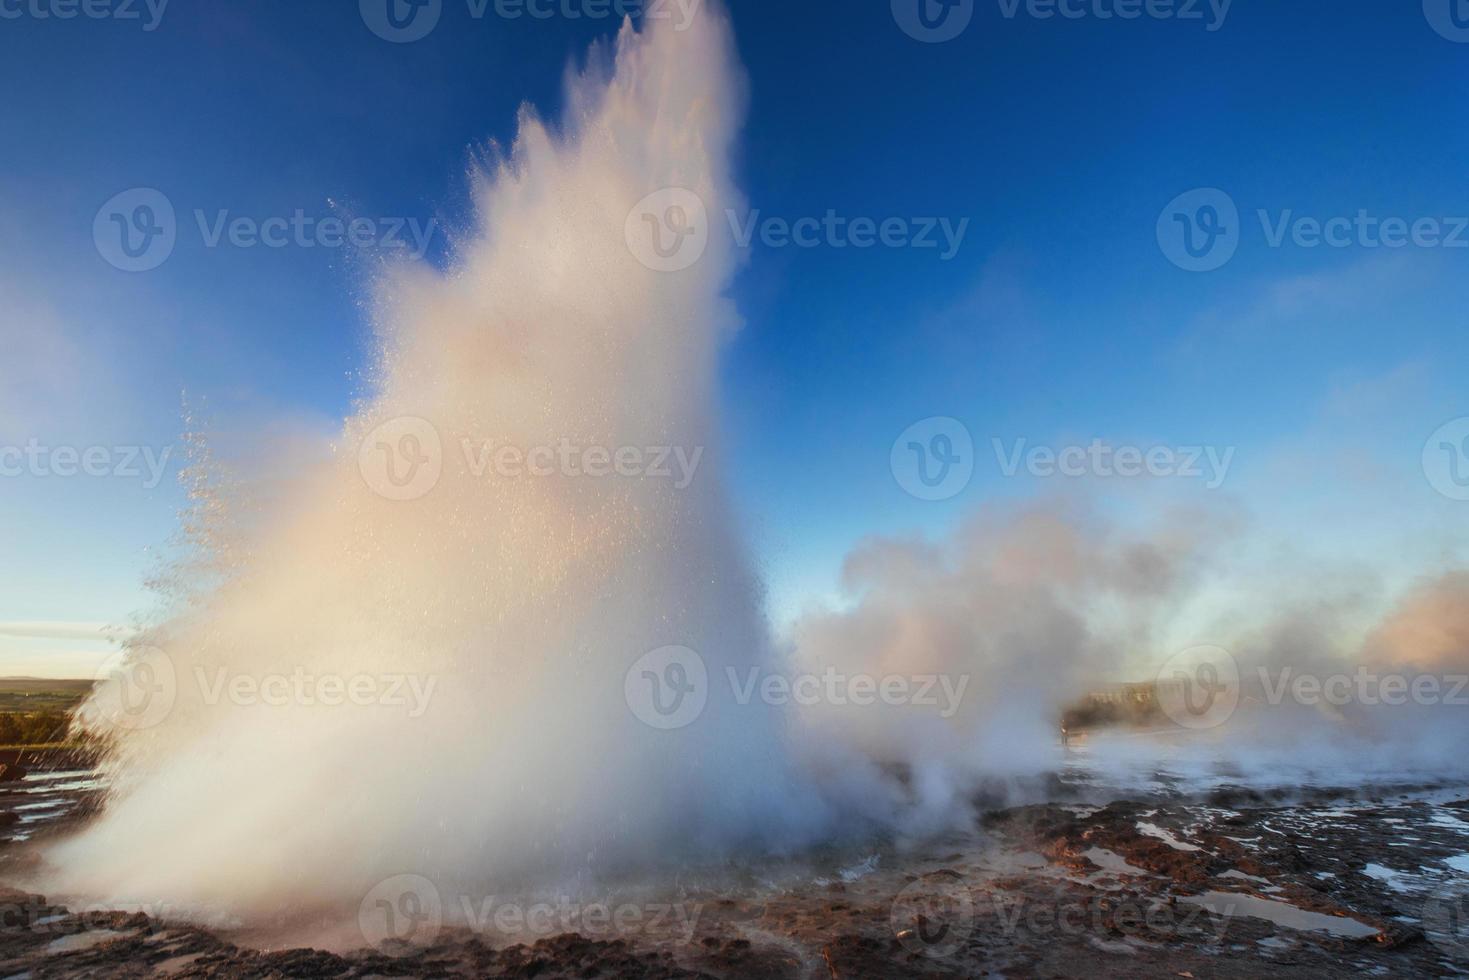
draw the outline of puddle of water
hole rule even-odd
[[[17,792],[30,794],[56,792],[68,792],[103,789],[103,784],[101,780],[94,778],[77,777],[61,781],[46,781],[36,785],[30,785],[18,787]]]
[[[1115,873],[1142,876],[1147,876],[1149,873],[1126,862],[1124,858],[1112,851],[1098,847],[1093,847],[1082,854],[1091,862],[1106,871]]]
[[[1227,916],[1241,914],[1264,919],[1279,926],[1304,931],[1324,931],[1336,936],[1350,938],[1364,938],[1378,934],[1379,930],[1354,919],[1311,912],[1286,903],[1233,893],[1212,891],[1196,897],[1181,897],[1180,902],[1199,905],[1216,914]]]
[[[1136,825],[1138,831],[1147,836],[1162,840],[1175,850],[1193,852],[1201,850],[1199,847],[1180,840],[1169,831],[1149,822],[1139,821]]]
[[[1216,876],[1220,878],[1242,880],[1268,887],[1272,884],[1266,879],[1244,873],[1235,869],[1232,869]]]
[[[865,859],[839,871],[839,877],[844,882],[851,883],[875,871],[880,861],[880,856],[875,854]]]
[[[1469,824],[1455,816],[1436,808],[1430,815],[1430,823],[1435,826],[1457,830],[1462,833],[1469,833]]]
[[[1382,882],[1392,891],[1402,893],[1413,890],[1405,882],[1406,874],[1378,864],[1369,863],[1361,872],[1366,876]]]

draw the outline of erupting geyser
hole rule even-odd
[[[398,269],[378,285],[379,358],[373,387],[332,453],[244,533],[214,532],[221,582],[141,639],[170,658],[178,689],[170,711],[155,725],[119,733],[116,794],[97,823],[49,852],[53,889],[113,902],[144,902],[207,918],[267,919],[291,909],[338,908],[347,913],[385,875],[426,874],[446,888],[502,887],[519,880],[583,881],[619,868],[708,859],[820,833],[826,809],[790,775],[777,713],[713,700],[695,725],[671,733],[642,724],[624,701],[624,673],[645,653],[672,644],[696,649],[712,672],[762,663],[770,654],[758,589],[731,523],[721,479],[713,405],[717,351],[737,317],[722,295],[735,268],[733,245],[717,220],[697,261],[675,272],[652,269],[629,249],[627,219],[640,200],[667,187],[693,193],[712,216],[736,204],[728,163],[743,100],[723,12],[704,8],[688,25],[659,21],[620,30],[614,55],[569,81],[563,124],[553,132],[527,108],[507,158],[476,177],[476,219],[448,271]],[[699,463],[692,480],[560,471],[511,474],[474,464],[485,446],[527,452],[564,443],[604,449],[674,447]],[[293,695],[283,705],[231,697],[229,680],[302,677],[416,678],[428,703],[326,703]],[[390,483],[364,478],[373,451],[401,452]],[[431,490],[398,493],[418,465],[442,468]]]

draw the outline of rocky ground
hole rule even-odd
[[[0,893],[0,977],[366,977],[370,976],[836,978],[1013,976],[1028,977],[1469,976],[1469,810],[1469,788],[1405,785],[1373,789],[1266,793],[1223,785],[1205,793],[1159,792],[1111,803],[1058,803],[988,810],[973,831],[906,853],[890,848],[755,879],[749,887],[719,894],[684,890],[672,896],[680,913],[656,927],[650,917],[632,925],[544,935],[444,926],[424,945],[381,944],[377,950],[260,949],[261,943],[127,912],[68,909],[21,890]],[[0,879],[21,877],[35,840],[0,847]],[[48,832],[63,833],[69,820],[57,819]]]

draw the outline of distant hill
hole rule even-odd
[[[95,682],[90,679],[56,679],[25,677],[0,678],[0,714],[7,713],[30,714],[41,712],[71,712],[91,691]]]
[[[54,692],[65,691],[83,693],[89,692],[95,683],[95,679],[65,679],[22,677],[0,677],[0,691],[17,693],[38,692]]]

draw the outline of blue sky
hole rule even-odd
[[[727,352],[724,392],[733,484],[779,619],[835,588],[842,555],[864,533],[939,530],[996,502],[1082,492],[1125,514],[1144,516],[1163,500],[1228,501],[1247,510],[1261,535],[1391,566],[1416,549],[1454,549],[1468,504],[1437,492],[1420,459],[1430,433],[1469,412],[1464,383],[1469,237],[1452,219],[1469,215],[1468,44],[1444,35],[1416,3],[1233,3],[1224,19],[1102,18],[1112,2],[1073,4],[1081,18],[1045,18],[990,0],[956,38],[928,44],[906,34],[889,4],[746,2],[731,10],[750,97],[737,174],[761,216],[968,221],[958,249],[773,247],[756,239],[734,291],[746,324]],[[208,247],[192,217],[364,216],[462,227],[468,205],[466,173],[479,146],[513,138],[516,106],[528,100],[555,117],[566,63],[616,28],[612,18],[475,18],[464,0],[443,0],[439,26],[413,44],[381,40],[352,4],[169,2],[158,16],[57,19],[51,0],[0,1],[0,79],[10,94],[0,134],[0,445],[172,448],[176,464],[183,394],[227,428],[279,437],[326,432],[349,411],[368,355],[362,301],[375,259],[351,248]],[[97,655],[96,624],[124,622],[150,604],[142,584],[183,500],[168,477],[0,476],[0,673],[84,673]],[[1004,475],[991,441],[1055,447],[1090,444],[1234,448],[1228,479],[1215,490],[1194,479],[1090,480]],[[114,269],[94,245],[94,217],[116,193],[156,187],[179,212],[177,245],[164,263],[145,273]],[[948,500],[920,501],[895,480],[889,449],[909,425],[940,415],[962,421],[976,443],[972,478]],[[1198,188],[1219,188],[1238,209],[1237,253],[1213,272],[1184,271],[1159,246],[1158,221],[1171,201]],[[1426,220],[1464,244],[1401,247],[1272,245],[1257,211],[1288,217]],[[427,259],[441,261],[444,235],[434,235]]]

